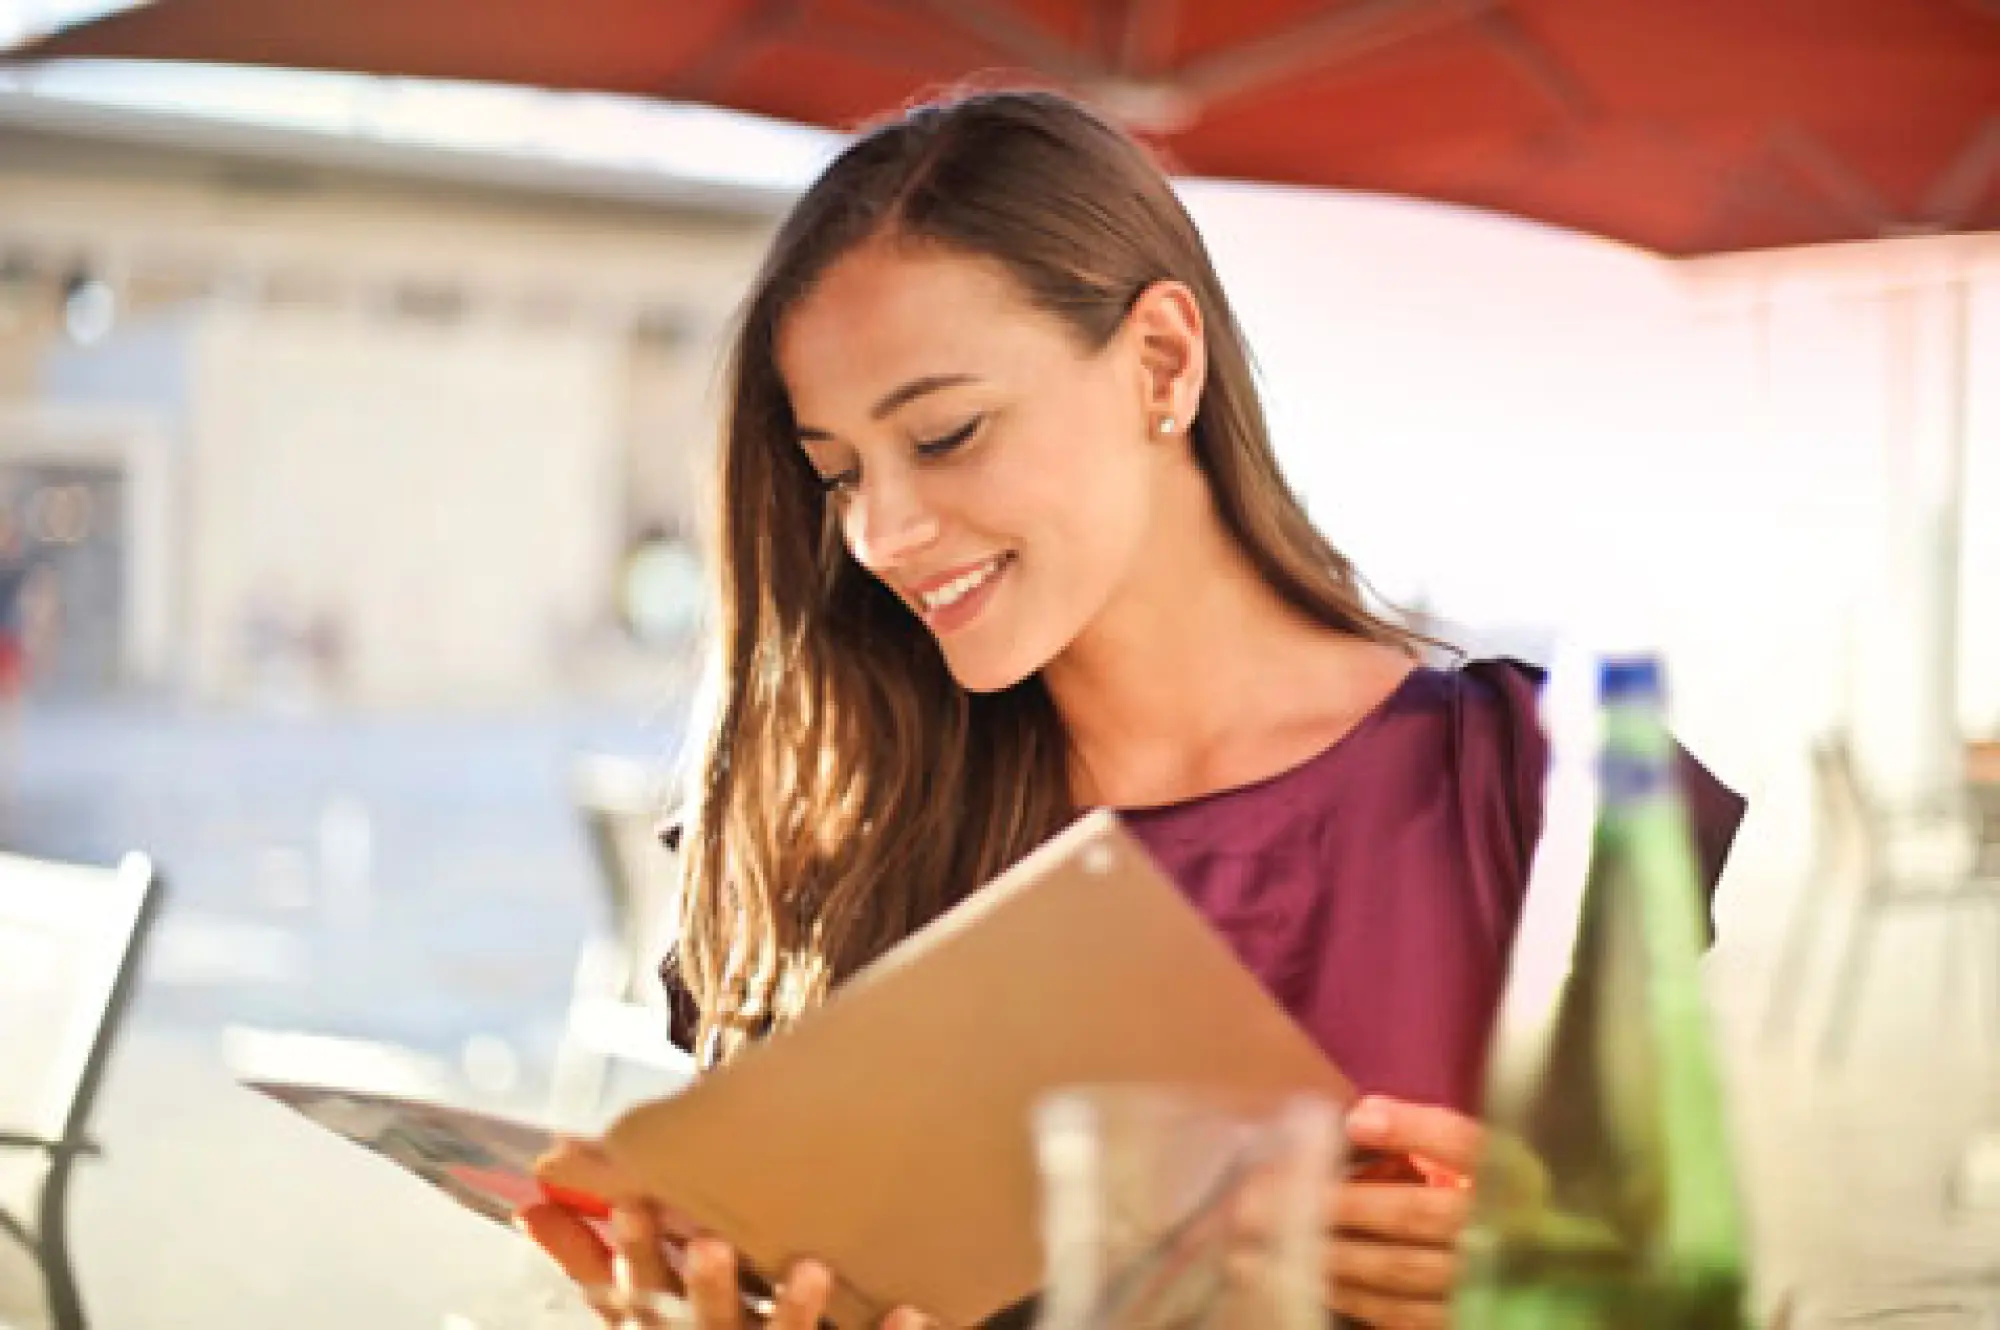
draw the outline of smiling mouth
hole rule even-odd
[[[1012,553],[1004,553],[996,556],[955,579],[933,590],[917,593],[917,599],[926,615],[936,614],[958,603],[986,584],[1012,560]]]

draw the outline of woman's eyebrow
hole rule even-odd
[[[912,380],[884,395],[871,410],[871,418],[880,420],[912,401],[927,394],[947,388],[974,382],[975,376],[964,373],[928,375]]]
[[[959,386],[977,381],[976,376],[964,373],[926,375],[912,380],[892,390],[875,403],[870,412],[871,419],[880,420],[914,400],[942,389]],[[802,441],[831,441],[833,436],[830,432],[816,427],[800,425],[796,433]]]

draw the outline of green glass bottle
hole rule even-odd
[[[1546,816],[1489,1063],[1485,1112],[1490,1134],[1468,1232],[1453,1324],[1463,1330],[1558,1330],[1603,1327],[1735,1329],[1749,1324],[1747,1238],[1736,1181],[1718,1053],[1711,1039],[1698,968],[1706,943],[1702,883],[1687,814],[1676,781],[1676,748],[1666,726],[1661,667],[1655,659],[1605,661],[1598,671],[1596,694],[1552,674],[1543,703],[1552,752]]]

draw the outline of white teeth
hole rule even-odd
[[[999,570],[1006,556],[997,556],[985,564],[932,591],[920,593],[920,598],[927,613],[934,613],[959,601],[983,584]]]

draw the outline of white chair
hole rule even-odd
[[[612,1063],[629,1062],[676,1079],[693,1074],[693,1060],[669,1040],[669,1012],[657,968],[672,942],[672,911],[677,879],[675,856],[659,837],[668,795],[664,782],[644,764],[621,757],[590,755],[578,759],[573,770],[572,799],[595,858],[609,913],[607,933],[586,943],[580,959],[552,1079],[551,1114],[561,1126],[587,1126],[601,1107]]]
[[[1851,888],[1850,923],[1836,958],[1827,1018],[1821,1034],[1819,1056],[1825,1064],[1843,1057],[1856,1015],[1878,926],[1888,915],[1915,909],[1943,911],[2000,909],[2000,867],[1983,859],[1976,818],[1968,803],[1955,801],[1932,807],[1894,808],[1864,786],[1845,740],[1836,738],[1817,743],[1812,753],[1817,812],[1817,856],[1797,900],[1771,987],[1765,1022],[1765,1037],[1776,1042],[1788,1034],[1800,1003],[1806,965],[1821,916],[1830,910],[1825,888],[1844,878]],[[1961,929],[1946,934],[1945,964],[1952,967]]]
[[[162,886],[153,863],[144,855],[130,854],[115,868],[92,867],[0,854],[0,1247],[38,1267],[40,1280],[15,1278],[0,1265],[0,1323],[82,1330],[87,1324],[68,1248],[66,1212],[72,1170],[78,1158],[98,1152],[84,1132],[116,1038],[134,996],[142,946],[160,905]],[[32,1296],[38,1281],[43,1301],[16,1306],[12,1299]]]

